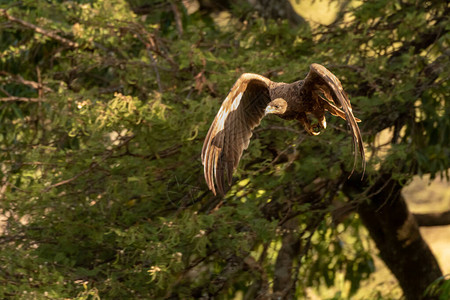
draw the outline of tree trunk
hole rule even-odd
[[[399,182],[393,179],[388,175],[384,175],[368,190],[369,200],[360,204],[357,210],[380,252],[380,256],[395,276],[403,290],[406,300],[425,299],[436,299],[424,295],[425,290],[433,281],[442,276],[442,272],[434,256],[421,235],[416,220],[410,212],[401,193],[401,186]],[[355,192],[360,193],[364,191],[364,183],[358,179],[349,182],[345,190],[349,196]]]
[[[294,261],[297,259],[300,252],[301,242],[299,234],[294,232],[294,230],[298,229],[298,220],[294,218],[285,223],[282,228],[284,232],[282,239],[282,244],[277,256],[274,273],[273,294],[273,299],[294,299],[292,287],[292,273],[294,265]]]

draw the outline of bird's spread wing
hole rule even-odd
[[[255,74],[245,73],[236,82],[228,94],[214,120],[206,136],[202,150],[202,162],[204,166],[204,173],[207,184],[214,194],[216,194],[216,184],[217,190],[220,194],[225,194],[225,176],[230,186],[233,172],[236,168],[244,150],[248,147],[253,128],[259,124],[264,115],[265,108],[270,101],[269,88],[271,81],[265,77]]]
[[[364,147],[359,128],[357,124],[360,120],[354,117],[349,99],[338,78],[327,69],[321,65],[317,64],[311,64],[309,73],[305,79],[303,87],[310,90],[314,98],[315,97],[320,97],[327,101],[322,101],[324,108],[334,115],[338,116],[346,120],[350,128],[352,135],[354,147],[354,152],[355,158],[352,173],[355,168],[358,154],[358,148],[362,161],[363,168],[365,171],[365,158]]]

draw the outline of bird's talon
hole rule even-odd
[[[315,136],[320,134],[321,133],[320,129],[322,128],[318,125],[320,124],[316,124],[312,126],[311,126],[309,131],[310,131],[311,134]]]

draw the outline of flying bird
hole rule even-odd
[[[322,65],[314,63],[310,65],[310,69],[305,79],[290,83],[274,82],[263,76],[257,74],[247,73],[242,74],[231,89],[221,106],[205,138],[201,156],[206,182],[210,190],[216,195],[217,192],[224,195],[226,187],[225,182],[225,177],[230,187],[233,173],[237,167],[243,152],[248,147],[253,129],[260,124],[263,117],[271,113],[287,120],[297,120],[301,122],[308,134],[315,135],[319,134],[321,129],[326,129],[325,111],[346,120],[352,136],[354,148],[354,163],[352,173],[355,168],[359,149],[363,169],[365,170],[365,157],[363,143],[358,125],[359,119],[354,117],[349,99],[338,78]],[[319,123],[313,124],[307,116],[313,114]]]

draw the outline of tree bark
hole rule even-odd
[[[298,220],[294,218],[285,223],[281,230],[285,231],[282,238],[282,244],[277,256],[274,273],[273,294],[273,299],[294,299],[292,287],[292,274],[295,259],[298,258],[301,247],[301,240],[299,234],[294,231],[298,228]]]
[[[442,272],[434,256],[426,243],[421,236],[418,225],[414,217],[410,212],[401,193],[401,186],[399,182],[393,179],[388,175],[384,175],[368,190],[369,200],[359,205],[357,210],[364,224],[378,247],[380,256],[398,280],[407,300],[426,299],[436,299],[436,298],[424,295],[425,290],[433,281],[442,276]],[[344,190],[350,197],[354,192],[361,193],[366,189],[363,182],[358,179],[348,182]]]

